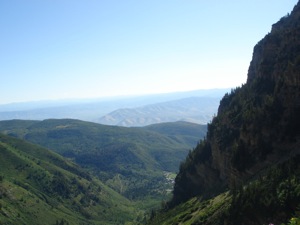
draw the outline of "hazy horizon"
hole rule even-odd
[[[218,88],[198,89],[196,90],[178,91],[165,92],[144,94],[120,95],[116,95],[95,97],[69,98],[47,99],[18,101],[6,103],[0,103],[0,106],[24,104],[24,105],[31,104],[41,104],[39,103],[44,104],[43,103],[47,104],[60,105],[71,104],[72,102],[76,104],[79,103],[88,103],[105,101],[116,100],[122,100],[122,99],[126,100],[138,98],[143,98],[159,96],[178,94],[185,94],[191,93],[189,96],[192,97],[192,93],[201,91],[205,92],[206,91],[224,91],[224,95],[226,90],[230,91],[232,89],[236,87],[229,87],[227,88]],[[199,96],[199,94],[198,94],[194,96]]]
[[[39,101],[27,102],[4,104],[0,105],[0,121],[17,119],[22,120],[64,119],[66,118],[94,122],[109,125],[132,126],[143,126],[148,124],[164,122],[187,121],[201,124],[210,121],[212,115],[217,112],[218,103],[225,93],[230,91],[230,89],[202,89],[185,92],[176,92],[161,94],[130,96],[96,99],[92,99],[48,101]],[[160,113],[162,108],[165,113]]]
[[[271,30],[271,26],[292,10],[297,1],[293,0],[259,1],[258,0],[245,2],[233,0],[221,2],[193,1],[157,1],[143,2],[134,0],[130,1],[73,1],[69,0],[59,1],[12,0],[0,2],[0,24],[2,31],[0,38],[0,73],[1,77],[0,96],[0,104],[52,100],[81,99],[93,99],[117,96],[132,96],[165,93],[205,89],[237,87],[246,82],[246,77],[254,45]]]

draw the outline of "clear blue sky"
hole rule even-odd
[[[84,98],[125,95],[130,95],[240,86],[245,81],[254,45],[270,31],[271,25],[290,12],[297,2],[296,0],[210,0],[98,0],[0,0],[0,104],[4,103],[51,99]]]

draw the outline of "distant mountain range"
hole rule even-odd
[[[194,91],[140,96],[122,97],[99,99],[76,100],[62,101],[49,101],[17,103],[0,105],[0,120],[5,120],[18,119],[29,120],[60,119],[69,118],[112,125],[131,126],[144,126],[152,123],[165,122],[171,122],[179,120],[201,123],[206,123],[210,120],[212,116],[217,110],[217,106],[222,96],[231,89],[210,89],[208,90],[200,90]],[[196,98],[201,98],[203,99],[197,102]],[[191,111],[190,107],[194,108],[195,112]],[[145,110],[150,110],[148,114]],[[196,104],[199,105],[195,108]]]
[[[166,122],[185,121],[201,124],[206,124],[213,119],[211,118],[217,111],[220,100],[220,98],[206,97],[191,97],[178,100],[171,101],[143,106],[142,107],[118,109],[100,118],[97,122],[103,124],[123,126],[145,126],[151,124]]]

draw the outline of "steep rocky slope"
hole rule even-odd
[[[196,195],[208,198],[228,189],[241,185],[258,176],[264,174],[264,170],[270,166],[282,163],[300,153],[300,31],[300,4],[298,3],[290,15],[285,16],[272,26],[272,30],[255,46],[252,60],[249,67],[247,82],[241,87],[234,89],[221,100],[217,115],[208,126],[207,138],[203,141],[187,156],[186,161],[181,164],[179,173],[176,178],[174,190],[174,197],[168,206],[172,207]]]

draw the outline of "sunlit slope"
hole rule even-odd
[[[4,135],[0,134],[0,224],[55,224],[62,221],[72,224],[123,224],[127,221],[133,221],[137,214],[133,209],[129,201],[112,190],[95,178],[85,172],[73,163],[54,153],[41,147]]]

